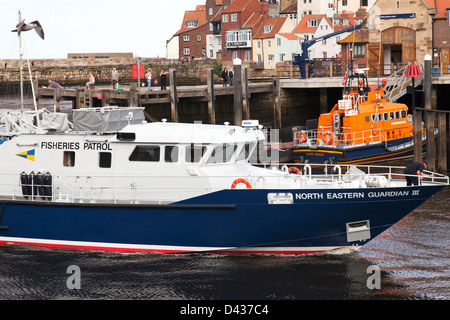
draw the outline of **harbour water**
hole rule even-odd
[[[445,190],[402,220],[396,225],[357,251],[342,250],[337,252],[304,256],[233,256],[214,254],[203,255],[197,254],[168,255],[154,254],[122,254],[98,252],[45,249],[14,245],[0,246],[0,300],[144,300],[167,301],[207,301],[211,300],[266,301],[331,300],[450,300],[450,256],[449,252],[450,208],[450,187]],[[379,286],[374,286],[377,274],[374,270],[379,270]],[[0,108],[5,108],[6,100],[1,100]]]

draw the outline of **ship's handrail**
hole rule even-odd
[[[280,190],[284,192],[291,190],[334,188],[332,189],[347,188],[387,187],[393,188],[406,186],[404,167],[394,167],[353,165],[285,164],[273,164],[260,165],[272,169],[265,175],[250,172],[246,175],[234,176],[152,176],[148,175],[134,176],[125,175],[115,176],[71,176],[63,178],[55,175],[52,180],[50,196],[45,198],[36,193],[33,181],[28,185],[19,183],[19,175],[8,174],[2,175],[0,181],[0,199],[39,201],[100,203],[145,203],[166,204],[226,189],[231,189],[239,177],[248,181],[252,189]],[[449,178],[441,174],[426,171],[428,175],[421,180],[422,185],[449,185]],[[21,189],[29,185],[32,194],[25,198]],[[300,169],[301,175],[292,174],[290,168],[295,167]],[[14,185],[10,181],[17,181]]]
[[[365,130],[361,130],[349,133],[343,132],[336,135],[331,125],[326,127],[322,127],[318,130],[319,129],[305,130],[293,130],[294,140],[294,145],[319,145],[342,146],[351,146],[364,145],[368,139],[372,143],[384,143],[387,147],[387,136],[385,131],[381,128],[377,128]],[[321,132],[329,132],[332,136],[332,142],[329,144],[325,144],[322,140],[317,138],[319,130]],[[300,143],[298,135],[301,131],[305,132],[307,137],[306,142]],[[332,143],[338,140],[338,144]]]

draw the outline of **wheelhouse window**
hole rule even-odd
[[[141,162],[139,161],[150,162],[158,162],[160,159],[160,147],[158,146],[154,146],[148,145],[150,146],[136,146],[136,147],[133,152],[129,157],[129,161],[134,161]]]
[[[178,162],[179,155],[179,151],[178,146],[165,146],[164,161],[168,163],[173,163]]]
[[[102,168],[111,168],[112,158],[112,154],[109,152],[100,152],[99,155],[99,167]]]
[[[64,151],[63,164],[66,167],[74,167],[75,165],[75,152],[73,151]]]
[[[237,158],[238,162],[240,160],[245,160],[249,158],[250,154],[251,151],[254,145],[254,143],[250,144],[251,143],[245,143],[244,147],[242,149],[239,154]]]
[[[185,161],[189,163],[201,162],[200,161],[201,159],[205,153],[206,149],[206,146],[191,144],[190,146],[186,146],[185,153]]]
[[[237,148],[237,145],[224,144],[220,146],[216,146],[213,150],[207,162],[207,163],[211,164],[212,163],[226,163],[230,161]]]
[[[403,109],[402,111],[401,109],[401,115],[402,119],[408,118],[407,117],[407,110]]]

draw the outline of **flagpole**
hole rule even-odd
[[[23,117],[24,107],[24,97],[23,88],[23,65],[22,58],[23,54],[22,43],[22,34],[19,29],[18,31],[19,33],[19,47],[20,53],[19,51],[20,57],[20,80],[21,100],[21,105],[22,115]],[[19,10],[18,14],[19,20],[19,25],[22,19],[21,16],[21,12]]]

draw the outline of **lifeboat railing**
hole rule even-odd
[[[379,128],[349,132],[342,132],[338,134],[334,133],[332,125],[325,127],[320,127],[320,129],[306,130],[294,130],[294,146],[311,146],[318,145],[322,146],[326,145],[343,147],[348,146],[362,145],[366,143],[384,143],[387,147],[387,134],[383,129]],[[323,135],[328,132],[331,136],[331,140],[328,144],[322,139],[318,138],[320,134]],[[347,128],[343,128],[344,131]]]
[[[284,163],[260,165],[271,170],[263,174],[257,171],[249,171],[246,175],[234,176],[129,176],[125,175],[116,177],[106,176],[71,176],[63,178],[54,174],[51,186],[51,196],[43,198],[34,191],[32,196],[24,197],[22,193],[24,185],[17,182],[12,185],[12,180],[19,180],[19,175],[2,175],[0,181],[0,198],[23,201],[60,202],[65,203],[96,203],[167,204],[218,191],[242,188],[280,190],[284,191],[288,190],[330,188],[336,189],[348,188],[387,187],[393,188],[406,186],[404,167],[395,167],[351,165],[288,164]],[[449,185],[449,178],[442,174],[425,171],[429,175],[420,180],[422,185]],[[32,182],[28,185],[32,190],[39,187]],[[297,170],[291,170],[294,166]]]

